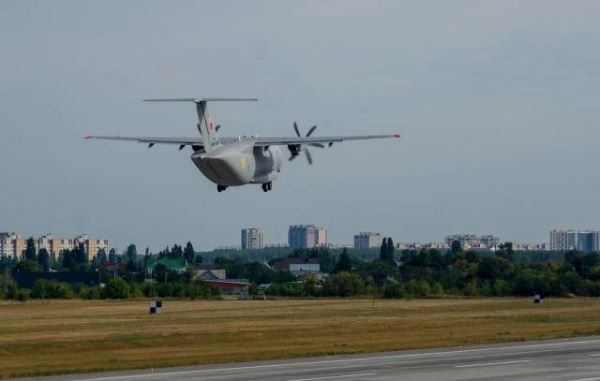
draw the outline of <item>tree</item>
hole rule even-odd
[[[97,267],[102,268],[108,261],[108,257],[105,250],[106,249],[100,248],[97,254],[95,263]]]
[[[155,265],[153,273],[155,279],[159,282],[166,282],[167,280],[167,276],[168,270],[167,266],[161,263]]]
[[[28,261],[32,261],[37,262],[37,258],[35,244],[33,237],[31,237],[27,239],[26,244],[26,248],[23,253],[23,260]]]
[[[387,262],[391,264],[395,264],[394,259],[394,245],[392,239],[389,237],[384,237],[380,250],[380,260],[383,261]]]
[[[187,242],[187,243],[183,252],[184,259],[185,259],[187,263],[195,263],[195,252],[191,242]]]
[[[395,250],[393,241],[391,237],[388,237],[387,244],[387,251],[388,259],[391,263],[395,264],[394,257],[394,252]]]
[[[462,251],[462,247],[461,242],[457,240],[453,240],[451,244],[451,250],[452,254],[455,254]]]
[[[111,248],[109,252],[108,259],[109,262],[112,263],[116,263],[118,260],[118,256],[115,249],[113,248]]]
[[[506,242],[504,243],[499,245],[499,250],[496,251],[495,254],[498,257],[504,258],[508,260],[508,261],[512,261],[514,256],[514,254],[512,242]]]
[[[181,246],[176,244],[175,243],[171,249],[171,251],[169,257],[174,258],[183,258],[183,250]]]
[[[137,259],[137,250],[135,244],[129,244],[125,252],[125,258],[127,262],[133,261],[134,263]]]
[[[349,255],[346,248],[344,248],[341,253],[338,260],[335,270],[336,272],[340,272],[344,271],[347,272],[351,271],[351,263]]]
[[[128,297],[130,292],[130,288],[128,284],[123,279],[118,277],[114,277],[108,281],[104,290],[104,295],[106,298],[117,299],[124,299]]]
[[[39,264],[35,261],[29,260],[25,260],[27,261],[21,261],[17,263],[16,268],[17,271],[26,272],[39,272],[40,268]]]
[[[42,271],[46,272],[49,270],[50,264],[50,255],[46,248],[42,248],[39,252],[38,257],[38,264],[39,264]]]
[[[380,258],[378,258],[382,261],[387,261],[388,256],[387,251],[388,246],[387,245],[387,237],[384,237],[380,248]]]

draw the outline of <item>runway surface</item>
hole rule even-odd
[[[262,362],[226,364],[207,366],[199,366],[89,374],[42,378],[35,380],[102,381],[122,381],[153,380],[158,381],[225,380],[306,381],[348,380],[352,381],[367,380],[416,380],[420,381],[437,380],[517,380],[572,381],[600,381],[600,336],[559,340],[513,343],[484,346],[455,347],[427,350],[390,352],[370,354]]]

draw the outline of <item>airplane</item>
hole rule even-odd
[[[197,127],[201,137],[157,137],[135,136],[86,136],[85,139],[94,139],[132,141],[148,144],[149,149],[156,144],[166,144],[177,145],[181,151],[185,146],[191,146],[192,150],[191,160],[205,177],[217,185],[217,192],[223,192],[229,187],[250,184],[261,184],[263,192],[272,191],[272,182],[278,177],[285,159],[283,145],[289,152],[288,160],[292,161],[303,152],[310,166],[314,161],[307,146],[322,148],[347,140],[360,140],[394,138],[400,138],[400,134],[374,135],[334,136],[316,137],[312,136],[318,126],[313,125],[303,137],[295,121],[293,125],[296,136],[288,137],[262,137],[256,136],[218,137],[217,133],[222,126],[215,125],[208,112],[207,102],[236,101],[257,101],[257,98],[166,98],[164,99],[144,99],[143,102],[191,102],[195,104],[198,117]]]

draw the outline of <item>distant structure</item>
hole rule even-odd
[[[14,258],[20,258],[22,253],[25,248],[25,240],[19,234],[12,232],[0,232],[0,256]]]
[[[255,250],[264,248],[264,234],[262,230],[258,228],[246,228],[241,230],[241,250]]]
[[[380,247],[382,243],[382,237],[380,233],[372,232],[361,232],[354,236],[354,249],[366,249]]]
[[[305,248],[322,247],[328,245],[327,234],[327,230],[322,227],[317,227],[311,224],[309,225],[293,225],[289,227],[288,236],[288,243],[291,248]]]
[[[274,263],[274,268],[278,271],[288,271],[294,274],[297,274],[301,272],[312,272],[316,273],[320,272],[320,263],[319,259],[315,258],[306,259],[298,258],[284,258],[279,260]]]
[[[500,243],[499,237],[490,234],[488,235],[462,234],[456,235],[450,235],[446,237],[446,242],[449,247],[452,247],[452,242],[456,241],[460,242],[462,247],[466,249],[473,248],[494,248]]]
[[[550,231],[550,250],[558,251],[571,250],[576,250],[585,252],[600,251],[600,231],[584,230],[586,231],[554,229]]]
[[[91,239],[86,235],[81,235],[73,239],[67,239],[57,238],[49,233],[41,236],[34,240],[36,250],[46,249],[52,258],[57,259],[62,251],[67,250],[72,250],[76,245],[83,244],[89,261],[102,249],[108,254],[109,246],[109,241],[105,239]],[[22,253],[26,247],[26,239],[17,233],[0,232],[0,256],[5,256],[18,259],[22,259]]]

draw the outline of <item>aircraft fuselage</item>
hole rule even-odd
[[[192,154],[191,159],[204,176],[217,185],[225,187],[230,186],[239,186],[252,183],[255,184],[263,184],[270,183],[277,178],[283,164],[284,158],[282,150],[278,146],[262,147],[256,147],[243,141],[235,143],[216,147],[207,153],[202,151],[196,152]]]

